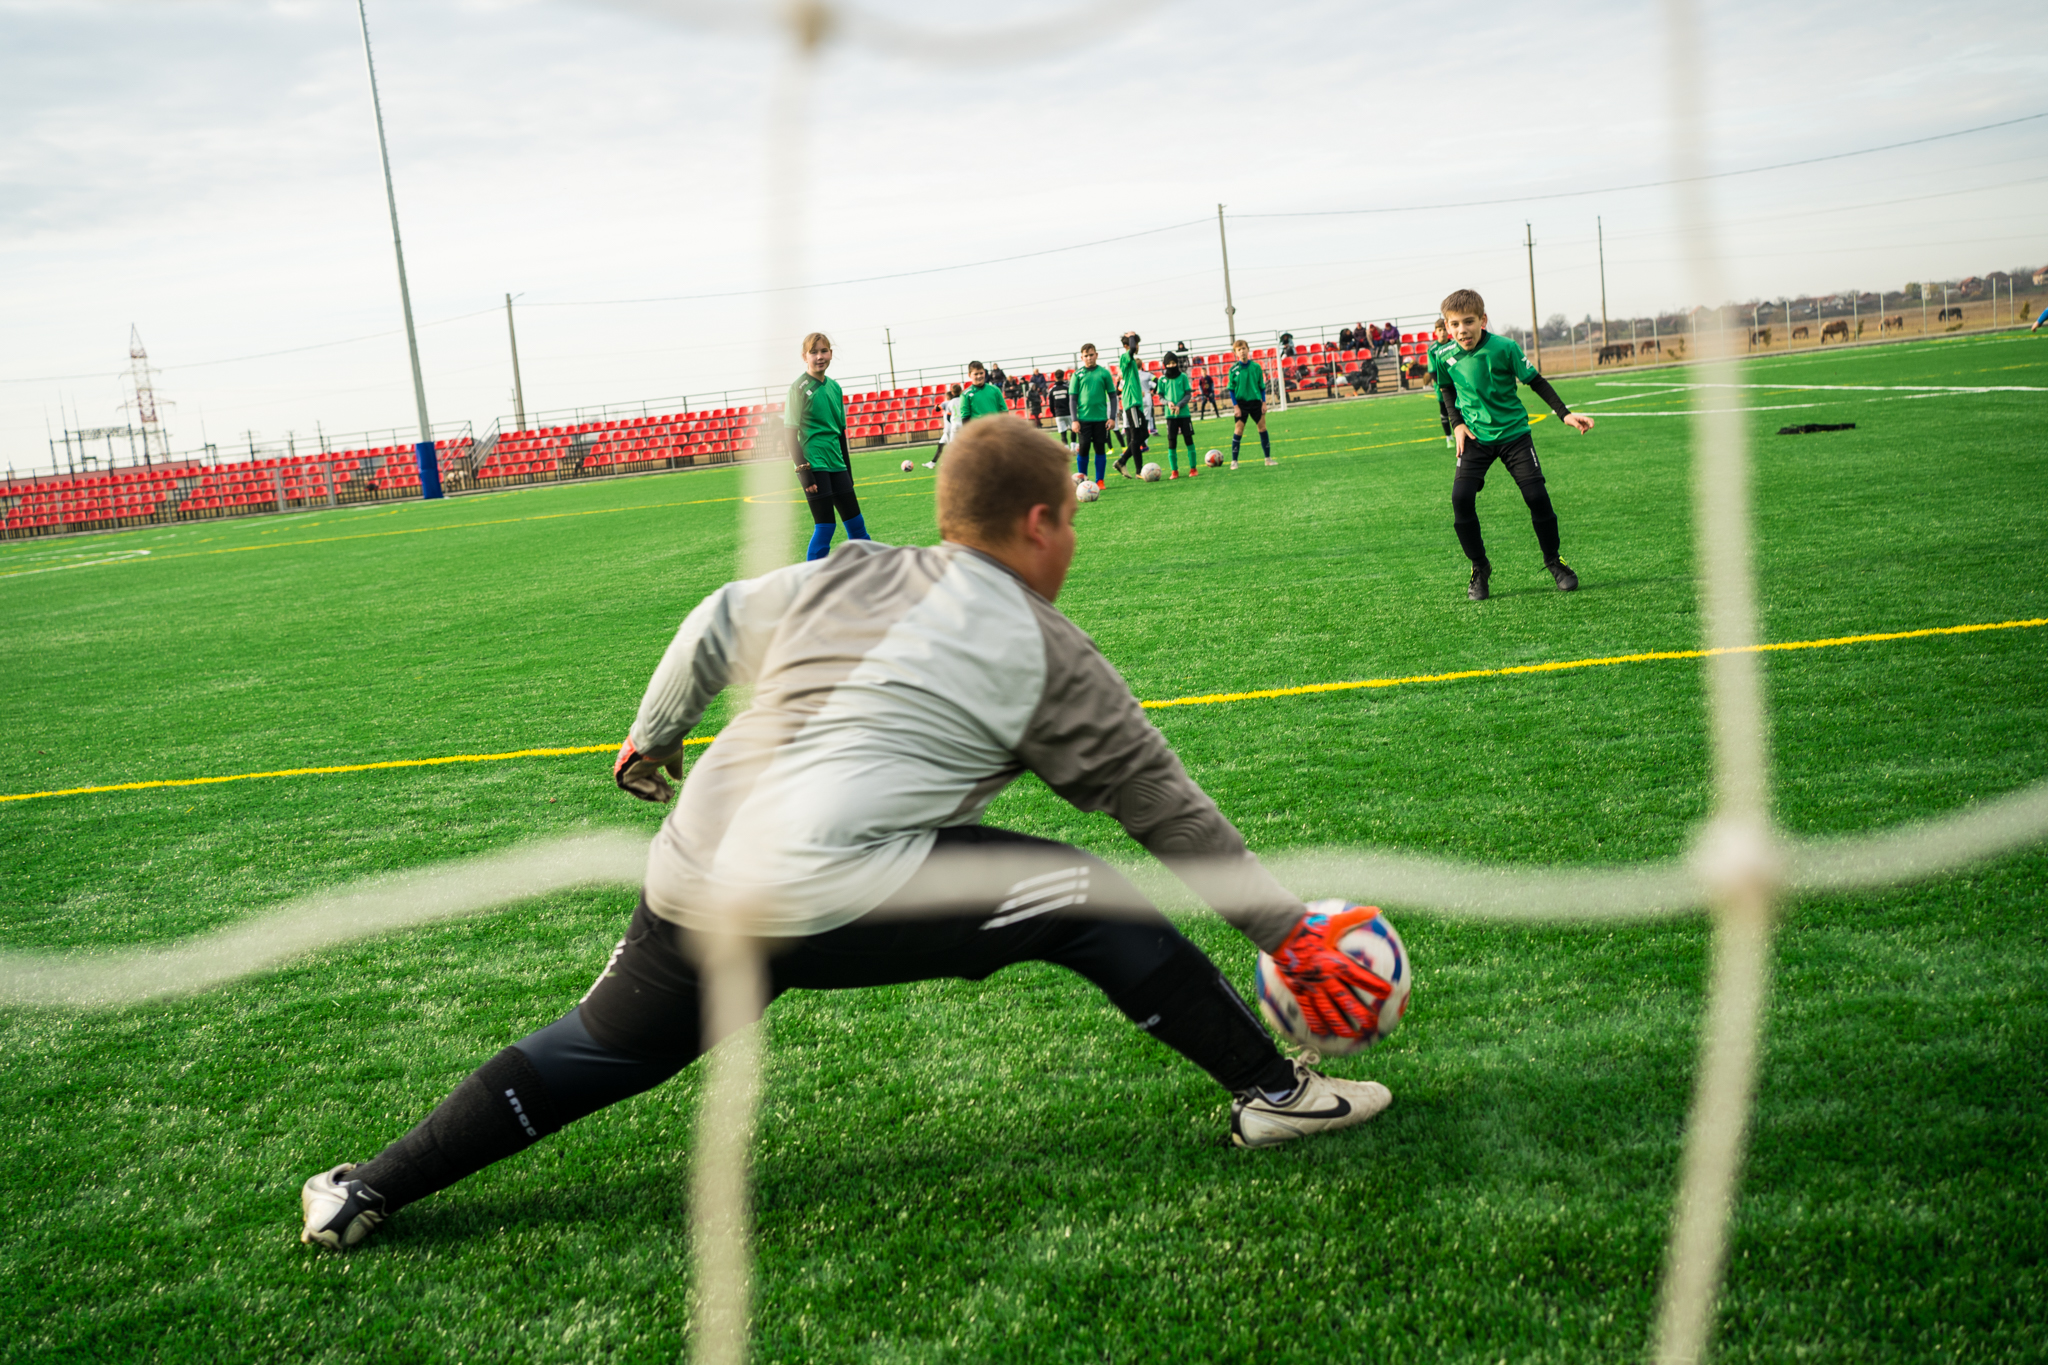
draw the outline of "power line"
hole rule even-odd
[[[2034,114],[1960,130],[1867,148],[1737,170],[1588,189],[1524,195],[1483,200],[1383,208],[1239,214],[1230,216],[1248,219],[1375,215],[1440,211],[1478,207],[1499,206],[1624,192],[1737,177],[1851,158],[1959,137],[2048,117],[2048,110]]]

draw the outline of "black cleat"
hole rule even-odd
[[[1576,591],[1579,586],[1578,575],[1560,559],[1550,561],[1546,565],[1553,577],[1559,590],[1566,592]]]
[[[1489,594],[1490,564],[1474,566],[1468,586],[1468,598],[1475,602],[1488,600]]]

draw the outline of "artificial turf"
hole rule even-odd
[[[1385,1080],[1396,1105],[1365,1128],[1257,1154],[1226,1147],[1226,1097],[1058,969],[778,1002],[759,1140],[757,1357],[764,1360],[1635,1359],[1648,1341],[1692,1070],[1708,935],[1700,919],[1626,927],[1484,927],[1393,906],[1419,972],[1410,1018],[1387,1045],[1330,1069]],[[672,1360],[690,1314],[684,1188],[698,1079],[694,1070],[405,1212],[346,1258],[299,1245],[296,1187],[310,1171],[375,1152],[497,1048],[570,1007],[602,964],[630,905],[628,889],[581,891],[324,953],[198,997],[102,1013],[17,1009],[0,1014],[3,1360]],[[740,473],[724,470],[0,547],[0,671],[9,699],[0,793],[616,741],[678,619],[732,570]],[[1718,1346],[1722,1360],[2037,1360],[2048,1354],[2048,936],[2041,913],[2048,855],[2027,852],[1925,886],[1788,905]],[[1511,482],[1498,472],[1480,502],[1496,567],[1493,601],[1471,605],[1448,510],[1449,459],[1426,400],[1303,406],[1273,419],[1280,464],[1152,487],[1118,482],[1082,513],[1081,551],[1061,603],[1148,699],[1696,647],[1685,422],[1665,369],[1561,384],[1601,424],[1589,438],[1535,428],[1580,593],[1552,589]],[[1353,842],[1523,864],[1627,862],[1679,854],[1710,803],[1700,665],[1680,660],[1179,708],[1154,718],[1256,849]],[[1727,402],[1755,410],[1760,596],[1766,639],[1793,640],[2046,617],[2048,351],[2019,336],[1759,360]],[[599,754],[0,803],[0,943],[13,950],[169,944],[314,888],[596,825],[651,831],[660,813],[619,795]],[[1799,834],[1865,831],[1966,806],[2048,774],[2048,627],[1767,655],[1778,819]],[[855,461],[870,526],[886,541],[934,540],[929,474],[898,475],[894,453]],[[1106,818],[1075,814],[1027,778],[987,818],[1132,861],[1143,856]],[[1216,920],[1186,924],[1242,985],[1252,951]],[[1854,420],[1857,430],[1779,438],[1781,424]],[[1884,385],[2022,385],[1965,395]]]

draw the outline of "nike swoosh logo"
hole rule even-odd
[[[1321,1111],[1289,1111],[1274,1109],[1275,1113],[1289,1118],[1306,1119],[1331,1119],[1343,1117],[1351,1113],[1353,1109],[1346,1100],[1340,1098],[1335,1101],[1335,1107]]]

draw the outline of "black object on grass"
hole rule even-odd
[[[1803,434],[1855,429],[1855,423],[1830,424],[1814,423],[1788,426],[1780,428],[1777,433],[1781,435],[1794,434]]]

